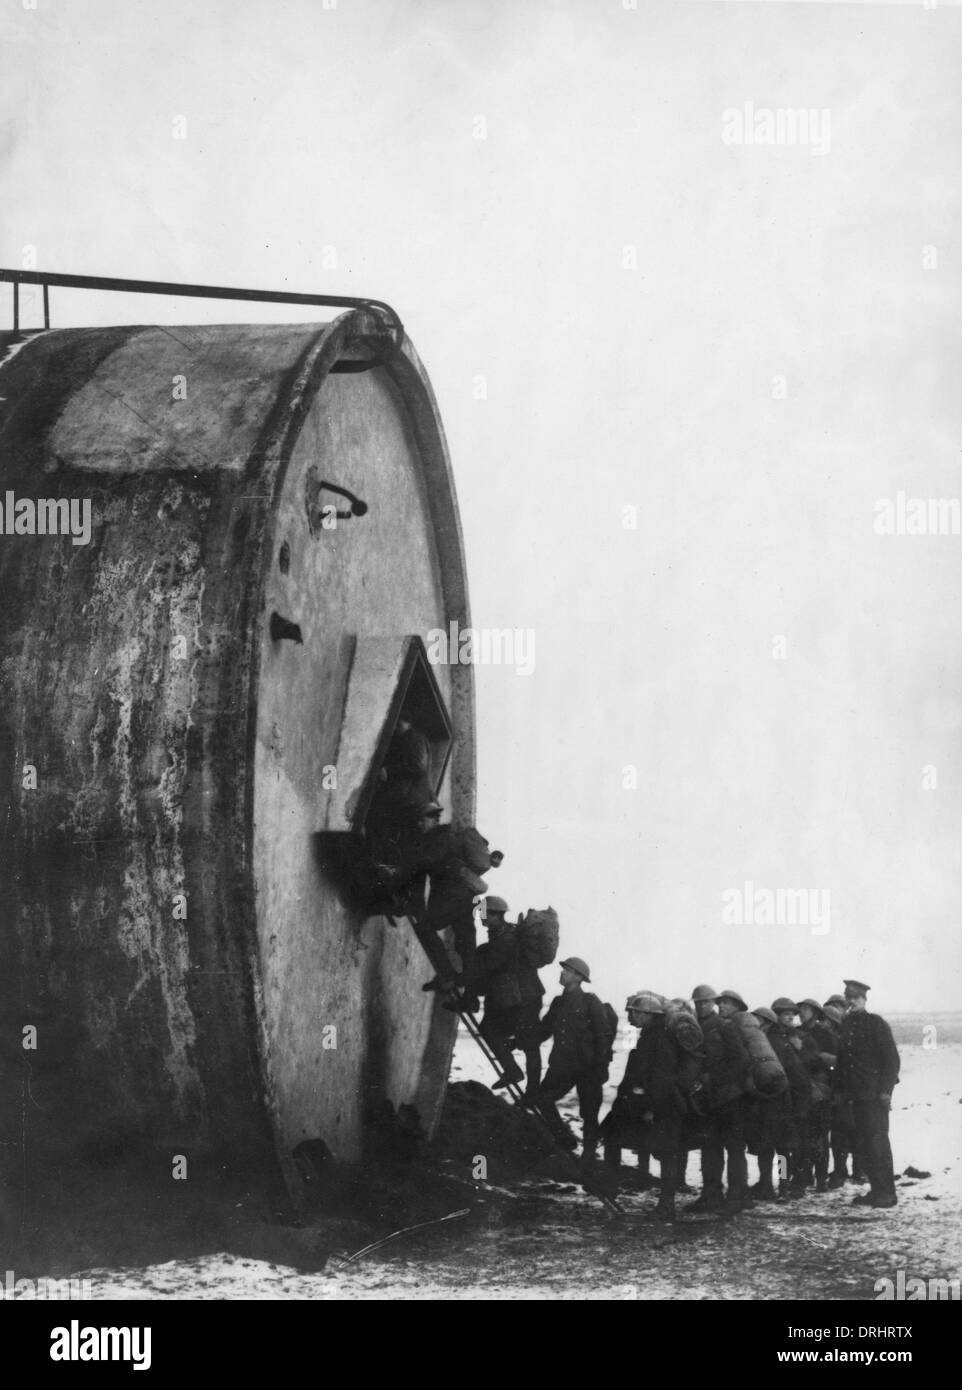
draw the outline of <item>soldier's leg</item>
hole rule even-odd
[[[863,1160],[869,1177],[871,1197],[890,1199],[895,1197],[894,1170],[889,1137],[889,1111],[878,1100],[856,1101],[857,1126],[863,1147]]]
[[[605,1135],[603,1142],[603,1155],[605,1164],[610,1167],[615,1168],[620,1168],[622,1160],[622,1146],[616,1137]]]
[[[812,1162],[809,1135],[811,1120],[809,1112],[806,1111],[798,1116],[796,1127],[796,1141],[792,1149],[790,1168],[790,1187],[792,1195],[799,1197],[803,1196],[811,1181]]]
[[[675,1120],[667,1120],[658,1123],[656,1127],[658,1153],[661,1172],[661,1182],[659,1200],[656,1207],[656,1215],[664,1219],[675,1219],[675,1197],[677,1185],[678,1160],[680,1144],[680,1126]]]
[[[811,1151],[807,1135],[804,1135],[800,1147],[794,1157],[792,1173],[792,1184],[799,1193],[803,1194],[811,1184],[812,1178],[812,1164]]]
[[[723,1205],[723,1195],[722,1178],[724,1167],[724,1148],[720,1133],[718,1115],[716,1111],[706,1119],[707,1138],[703,1144],[701,1152],[702,1192],[700,1196],[690,1209],[700,1211],[719,1210]]]
[[[812,1136],[813,1170],[816,1192],[820,1193],[826,1191],[828,1184],[829,1146],[829,1133],[830,1115],[828,1106],[821,1102],[813,1119]]]
[[[897,1200],[895,1185],[894,1165],[889,1134],[889,1125],[890,1111],[880,1101],[877,1106],[875,1138],[877,1161],[877,1180],[880,1185],[882,1199]]]
[[[458,906],[457,911],[451,914],[451,925],[453,929],[454,945],[461,962],[461,975],[468,1000],[474,1000],[474,1008],[478,1007],[475,990],[476,932],[472,899],[468,899]]]
[[[532,1096],[538,1093],[541,1079],[542,1059],[540,1047],[536,1039],[524,1046],[526,1085],[526,1094]]]
[[[426,910],[422,915],[419,937],[427,930],[438,935],[448,927],[452,929],[454,944],[460,963],[459,974],[445,952],[445,966],[436,966],[440,978],[446,983],[453,979],[463,985],[465,996],[461,1004],[473,1013],[479,1006],[475,986],[476,932],[474,922],[473,898],[470,892],[450,889],[446,884],[430,892]]]
[[[795,1170],[795,1152],[790,1143],[786,1141],[781,1143],[777,1153],[779,1181],[778,1193],[781,1199],[796,1199],[800,1194],[793,1181]]]
[[[850,1146],[848,1133],[840,1116],[837,1103],[832,1108],[829,1141],[832,1158],[832,1172],[827,1184],[830,1189],[837,1189],[844,1185],[848,1174],[848,1161]]]
[[[526,1094],[530,1097],[537,1093],[541,1080],[542,1060],[538,1029],[541,1008],[537,1002],[527,1002],[520,1006],[516,1036],[516,1046],[523,1050],[525,1058]]]
[[[744,1123],[744,1103],[739,1099],[724,1107],[723,1136],[727,1157],[728,1201],[733,1202],[743,1202],[748,1200],[748,1185],[747,1158]]]
[[[414,924],[414,931],[428,959],[435,971],[435,981],[429,983],[435,986],[453,983],[456,977],[456,971],[437,930],[433,929],[427,920]]]
[[[576,1142],[572,1133],[558,1112],[556,1102],[569,1093],[576,1085],[576,1078],[566,1073],[559,1072],[549,1065],[547,1073],[539,1089],[537,1100],[537,1107],[554,1135],[563,1146],[570,1149],[576,1147]]]
[[[594,1153],[597,1145],[600,1111],[603,1100],[603,1082],[593,1073],[580,1076],[576,1086],[583,1127],[583,1148],[585,1154]]]
[[[852,1102],[850,1135],[852,1156],[852,1176],[854,1181],[863,1183],[872,1181],[870,1145],[868,1137],[863,1104],[857,1100]]]
[[[812,1165],[806,1148],[804,1146],[791,1155],[789,1167],[791,1196],[804,1197],[807,1189],[810,1185],[811,1169]]]
[[[490,1011],[486,1008],[479,1030],[495,1057],[507,1081],[517,1082],[523,1080],[523,1075],[514,1058],[511,1045],[517,1020],[517,1009]]]
[[[758,1151],[759,1183],[755,1194],[760,1200],[771,1201],[775,1199],[775,1191],[772,1179],[775,1151],[773,1146],[761,1145]]]

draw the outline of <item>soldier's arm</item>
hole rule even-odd
[[[833,1088],[837,1096],[846,1092],[847,1073],[847,1048],[843,1050],[840,1034],[838,1050],[836,1054],[835,1065],[833,1073]]]
[[[611,1032],[604,1006],[596,996],[592,996],[589,1005],[589,1022],[593,1039],[594,1058],[596,1065],[607,1067],[608,1063],[608,1055],[614,1041],[614,1037]]]
[[[892,1091],[899,1080],[900,1066],[900,1056],[890,1027],[886,1021],[877,1015],[878,1021],[878,1043],[881,1067],[881,1093],[891,1098]]]
[[[541,1041],[545,1041],[553,1035],[559,1006],[559,999],[557,996],[552,1002],[540,1023],[539,1028],[539,1037]]]

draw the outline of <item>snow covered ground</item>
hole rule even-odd
[[[321,1274],[302,1274],[288,1267],[222,1254],[140,1268],[76,1271],[89,1281],[94,1299],[322,1299],[326,1300],[521,1299],[783,1299],[874,1300],[877,1282],[888,1277],[959,1279],[962,1194],[962,1020],[943,1015],[934,1034],[922,1032],[933,1019],[893,1020],[903,1059],[902,1079],[893,1104],[892,1141],[897,1172],[912,1167],[931,1176],[898,1180],[899,1208],[883,1211],[852,1207],[853,1186],[787,1204],[761,1205],[736,1217],[684,1217],[688,1197],[679,1199],[682,1217],[672,1228],[651,1221],[654,1194],[621,1195],[626,1219],[614,1222],[597,1200],[572,1184],[540,1180],[518,1185],[519,1218],[492,1229],[463,1231],[454,1221],[445,1229],[396,1243],[352,1265],[332,1260]],[[484,1061],[467,1035],[458,1039],[451,1079],[491,1081]],[[619,1047],[612,1069],[613,1084],[620,1078],[625,1050]],[[689,1161],[689,1182],[698,1183],[698,1155]]]

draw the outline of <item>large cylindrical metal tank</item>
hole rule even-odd
[[[473,695],[471,666],[425,666],[418,637],[469,619],[463,550],[450,464],[433,393],[411,344],[396,344],[374,311],[355,310],[324,326],[127,327],[46,332],[18,349],[0,368],[0,752],[5,789],[0,880],[0,1162],[14,1185],[37,1163],[83,1162],[130,1148],[268,1162],[297,1196],[296,1146],[316,1138],[345,1161],[363,1155],[366,1117],[385,1103],[414,1105],[430,1130],[442,1100],[456,1023],[420,985],[433,973],[407,923],[366,916],[329,872],[321,841],[348,828],[412,680],[449,729],[440,799],[456,818],[474,815]],[[75,534],[38,534],[71,516]],[[83,504],[90,502],[90,537],[82,535]]]

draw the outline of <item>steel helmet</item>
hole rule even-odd
[[[509,910],[508,905],[504,899],[498,896],[492,895],[488,895],[485,900],[485,913],[494,912],[506,913]]]
[[[590,972],[589,967],[583,959],[576,957],[570,957],[560,962],[560,966],[573,970],[582,976],[586,982],[590,982]]]
[[[651,991],[641,991],[631,995],[627,1001],[627,1008],[654,1014],[665,1014],[665,1001],[663,996]]]
[[[794,1001],[787,997],[782,996],[774,1000],[771,1006],[773,1012],[777,1013],[782,1012],[789,1012],[796,1013],[798,1007]]]
[[[825,1002],[822,1008],[826,1008],[831,1005],[837,1006],[844,1009],[846,1006],[846,1002],[843,996],[838,994],[832,994]]]
[[[764,1020],[772,1024],[777,1024],[777,1019],[775,1013],[770,1009],[762,1007],[752,1011],[755,1016],[760,1020]]]
[[[799,1009],[804,1006],[811,1008],[816,1014],[821,1015],[824,1011],[822,1006],[817,1003],[818,1002],[811,998],[806,998],[799,1001],[798,1006]]]
[[[716,1001],[718,996],[712,987],[706,984],[702,984],[695,987],[692,993],[692,998],[693,1002],[704,1001]]]
[[[718,996],[719,999],[728,999],[735,1003],[737,1007],[740,1011],[748,1012],[748,1005],[736,991],[731,989],[724,989]]]

